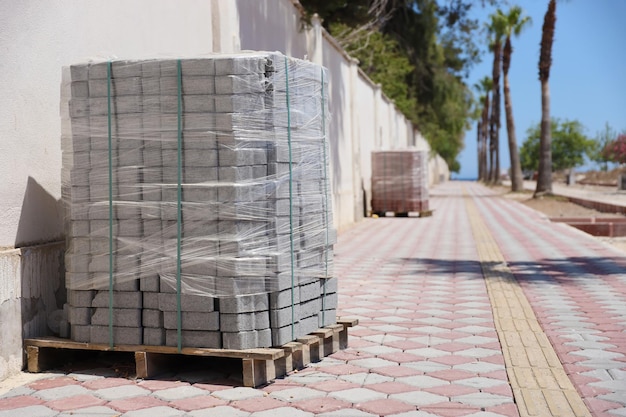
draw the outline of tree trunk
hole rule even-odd
[[[487,92],[484,103],[482,118],[482,133],[482,165],[483,163],[482,171],[483,175],[481,179],[482,181],[487,182],[489,178],[488,154],[490,154],[488,145],[489,141],[489,111],[490,105],[489,92]]]
[[[542,112],[540,140],[539,171],[534,197],[540,197],[547,194],[552,194],[552,169],[551,136],[550,103],[549,80],[550,70],[552,61],[551,56],[556,18],[556,4],[555,0],[550,0],[543,24],[539,66],[539,78],[541,82],[541,92]]]
[[[534,197],[539,197],[552,194],[552,164],[551,141],[550,99],[550,94],[548,80],[541,81],[541,92],[542,112],[540,140],[539,172]]]
[[[507,131],[510,158],[511,182],[511,191],[518,192],[523,190],[523,178],[517,145],[514,118],[512,108],[512,104],[508,74],[510,63],[512,49],[511,47],[510,38],[507,38],[504,49],[503,58],[503,85]]]
[[[500,118],[500,84],[501,46],[501,42],[496,42],[494,49],[493,78],[493,88],[490,126],[491,154],[491,164],[490,181],[497,184],[499,181],[500,168],[499,159],[499,140]]]
[[[478,180],[480,181],[482,177],[482,121],[478,120],[476,128],[477,140],[477,154]]]

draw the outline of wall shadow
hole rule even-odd
[[[29,177],[27,183],[21,210],[15,241],[15,247],[31,246],[37,244],[54,241],[59,241],[63,239],[64,230],[63,217],[63,205],[61,200],[54,197],[33,178]]]

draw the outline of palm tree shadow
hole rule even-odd
[[[432,276],[442,275],[461,274],[468,279],[483,279],[483,267],[490,268],[501,268],[505,264],[519,281],[534,282],[551,282],[558,281],[559,283],[575,285],[582,280],[621,275],[626,275],[626,257],[590,257],[545,258],[535,262],[525,261],[510,262],[506,264],[494,263],[482,263],[476,260],[424,258],[402,258],[398,260],[407,266],[404,273],[419,275],[427,274]]]

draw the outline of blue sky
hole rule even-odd
[[[589,137],[595,137],[598,132],[603,130],[607,121],[618,132],[626,129],[626,0],[569,0],[557,2],[557,17],[553,50],[553,61],[550,77],[551,113],[553,117],[580,121]],[[541,92],[538,77],[538,61],[543,20],[549,0],[520,0],[511,4],[519,4],[532,19],[532,25],[511,41],[514,49],[509,74],[518,146],[525,140],[527,129],[541,120]],[[461,173],[453,174],[453,178],[476,179],[477,173],[476,122],[465,135],[465,147],[458,159],[461,164]],[[486,75],[491,75],[492,57],[485,53],[482,62],[473,68],[468,80],[468,85],[472,86]],[[502,169],[507,169],[510,165],[503,103],[500,137],[500,159]],[[493,10],[476,7],[479,17],[484,20]],[[580,170],[595,168],[593,164]]]

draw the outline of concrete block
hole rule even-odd
[[[144,327],[157,328],[163,328],[164,325],[163,312],[159,310],[151,309],[142,309],[142,324]]]
[[[263,56],[255,54],[251,56],[219,57],[213,60],[215,67],[215,75],[221,75],[246,74],[262,74],[266,72],[267,59]]]
[[[227,183],[225,184],[219,184],[217,188],[217,198],[219,202],[225,203],[229,203],[246,202],[251,201],[251,193],[252,187],[248,184],[239,184],[233,183],[231,184]]]
[[[123,327],[113,326],[112,331],[112,337],[114,345],[138,345],[143,344],[143,328],[139,327]],[[108,344],[110,341],[111,334],[108,326],[90,326],[90,342],[100,344]]]
[[[159,293],[157,292],[142,292],[143,302],[143,308],[146,309],[153,309],[158,310],[159,308]]]
[[[337,309],[338,307],[338,297],[337,293],[328,293],[320,299],[323,307],[323,309]]]
[[[137,215],[134,220],[130,220],[121,218],[118,222],[118,236],[125,237],[135,237],[139,238],[143,235],[142,226],[142,222]],[[136,264],[136,258],[134,262],[129,259],[124,260],[124,265],[128,267],[132,264]]]
[[[181,330],[180,340],[183,347],[218,348],[222,348],[221,337],[221,333],[217,331],[201,331]],[[177,346],[179,341],[178,332],[177,330],[166,330],[166,346]]]
[[[215,293],[219,296],[230,296],[237,295],[262,293],[266,292],[266,278],[263,276],[253,276],[247,277],[243,276],[225,277],[220,276],[215,279]]]
[[[266,107],[264,95],[260,94],[239,94],[235,95],[215,95],[215,113],[244,113],[265,111]]]
[[[232,183],[241,182],[251,181],[253,179],[251,166],[240,166],[224,167],[220,166],[218,169],[218,178],[220,182]]]
[[[299,322],[279,328],[271,328],[272,340],[272,346],[280,346],[290,342],[302,336],[306,335],[306,333],[302,333]]]
[[[215,59],[203,58],[197,59],[185,59],[181,60],[181,72],[184,77],[191,76],[212,76],[216,74],[215,63]]]
[[[218,159],[217,152],[213,149],[183,149],[183,165],[186,169],[196,167],[214,167],[218,166]],[[219,171],[218,173],[218,179],[219,177]],[[176,161],[175,159],[172,161]]]
[[[180,103],[182,107],[181,108],[185,117],[189,115],[189,113],[215,113],[215,100],[213,95],[183,95]],[[171,113],[178,114],[179,99],[177,95],[164,96],[160,96],[160,111],[163,113]]]
[[[142,92],[142,81],[140,77],[131,77],[127,78],[112,78],[110,81],[110,92],[111,96],[136,95],[140,95]],[[98,97],[107,97],[108,93],[108,79],[91,79],[88,81],[89,87],[89,98]]]
[[[337,310],[335,309],[332,309],[328,310],[324,310],[319,312],[318,315],[318,327],[325,327],[336,323],[337,321]]]
[[[160,60],[149,60],[141,61],[141,70],[142,78],[153,78],[160,77],[161,65]]]
[[[89,255],[72,254],[68,252],[65,256],[65,264],[67,272],[78,273],[84,273],[88,272],[89,264],[89,259],[90,261]]]
[[[319,319],[317,314],[315,315],[310,317],[304,318],[300,320],[300,330],[304,336],[311,333],[315,331],[319,328]]]
[[[264,236],[260,234],[257,236],[246,237],[241,239],[220,239],[219,244],[219,255],[229,257],[241,257],[259,255],[265,255],[264,251],[268,253],[273,249],[271,246],[270,239],[266,236]]]
[[[338,290],[338,281],[339,281],[337,277],[334,277],[326,279],[321,279],[319,280],[320,286],[320,294],[325,294],[336,293]]]
[[[215,236],[218,232],[218,221],[192,221],[184,221],[182,225],[182,233],[184,238],[204,237],[209,236]]]
[[[184,184],[182,192],[182,197],[183,201],[187,202],[196,203],[214,203],[218,201],[218,188],[213,184],[208,183],[206,184],[199,183],[197,184]],[[212,217],[216,217],[215,215]]]
[[[254,180],[260,179],[264,179],[266,178],[268,174],[267,165],[256,165],[252,167],[252,175]]]
[[[82,64],[78,64],[80,65],[71,65],[70,68],[70,76],[72,81],[86,81],[88,78],[89,74],[89,70],[88,65]]]
[[[292,324],[298,322],[301,315],[300,308],[300,304],[293,304],[295,305],[279,309],[271,308],[269,312],[271,328],[279,328],[287,326]]]
[[[202,295],[182,294],[180,295],[181,305],[181,310],[188,312],[199,312],[206,313],[215,311],[215,299],[209,296]],[[169,312],[174,312],[178,310],[177,303],[177,295],[175,294],[160,293],[158,296],[158,306],[159,310]]]
[[[141,309],[130,309],[112,308],[112,320],[113,326],[124,327],[141,327]],[[95,308],[90,322],[94,325],[108,326],[110,322],[110,312],[109,308]]]
[[[287,289],[277,292],[270,292],[269,297],[270,305],[272,309],[280,309],[294,305],[300,303],[300,294],[299,289],[296,285],[292,292],[291,288]]]
[[[257,149],[240,148],[234,149],[221,146],[218,151],[218,155],[220,167],[235,166],[233,167],[250,166],[255,163],[255,153],[264,151]]]
[[[214,77],[215,83],[215,94],[222,95],[241,94],[260,93],[264,93],[266,89],[265,82],[265,77],[261,74],[247,74],[245,75],[222,75]]]
[[[229,314],[220,312],[219,317],[219,329],[223,332],[233,332],[257,330],[266,329],[270,327],[270,323],[268,311],[259,311],[261,312]]]
[[[218,300],[219,309],[220,313],[232,313],[230,314],[264,311],[269,310],[269,300],[267,294],[254,294],[252,295],[247,295],[231,297],[225,297]]]
[[[142,68],[142,63],[138,61],[121,60],[119,61],[113,61],[111,64],[111,73],[112,77],[117,78],[137,77],[141,77],[143,73]]]
[[[166,330],[162,328],[157,328],[143,327],[143,344],[150,346],[164,346],[166,341]]]
[[[89,97],[89,86],[88,81],[73,81],[70,86],[71,90],[71,94],[73,98],[83,98],[85,99]]]
[[[91,326],[79,325],[70,325],[70,337],[73,341],[89,343],[90,341],[90,330]]]
[[[267,273],[267,259],[264,257],[248,257],[240,258],[220,257],[217,264],[217,276],[221,278],[224,277],[265,277]]]
[[[112,304],[114,308],[131,309],[141,309],[143,305],[142,292],[130,292],[114,291],[110,293],[107,291],[97,291],[92,302],[92,307],[109,307],[110,299],[112,300]]]
[[[197,131],[191,131],[187,130],[183,132],[183,149],[198,149],[202,150],[209,149],[213,150],[217,149],[217,144],[216,133],[211,130],[203,130],[201,129]]]
[[[208,95],[215,94],[215,77],[209,76],[187,76],[182,77],[181,84],[182,94],[187,95]],[[179,88],[177,76],[161,76],[160,81],[160,94],[163,96],[177,96]]]
[[[181,311],[181,329],[185,330],[206,331],[220,330],[219,323],[220,325],[219,312],[195,312]],[[178,329],[178,313],[167,311],[163,312],[164,326],[167,329]]]
[[[91,325],[91,319],[93,311],[91,308],[78,307],[74,307],[70,306],[68,310],[68,321],[73,325]]]
[[[227,333],[229,332],[222,333],[222,340],[223,348],[228,349],[251,349],[261,347],[268,347],[271,345],[259,345],[259,332],[254,330],[252,331],[243,331],[235,333]],[[266,341],[267,337],[263,337],[264,341]]]
[[[147,267],[150,268],[151,276],[145,276],[144,267],[144,263],[142,262],[141,266],[140,291],[145,292],[159,292],[159,278],[156,272],[152,272],[152,270],[157,268],[153,265],[154,261],[151,260]],[[142,260],[144,259],[142,255]]]
[[[87,290],[83,291],[79,290],[68,290],[67,294],[68,304],[73,307],[91,307],[92,300],[95,295],[95,291],[91,290]]]
[[[141,77],[142,87],[142,91],[144,95],[158,96],[160,94],[161,88],[160,78],[156,77]]]
[[[317,315],[321,309],[321,301],[320,297],[315,299],[311,300],[301,303],[299,308],[300,316],[300,320],[311,316]]]

